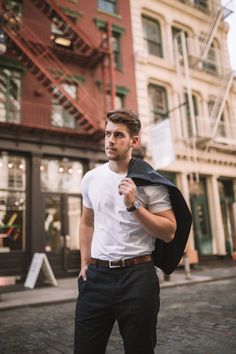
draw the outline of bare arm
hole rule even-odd
[[[145,230],[152,236],[160,239],[166,242],[171,242],[174,237],[176,229],[176,221],[175,216],[172,209],[167,210],[162,212],[153,214],[143,207],[133,212],[136,218]]]
[[[79,276],[82,276],[85,281],[86,279],[86,273],[90,259],[91,253],[91,244],[93,235],[94,225],[94,216],[93,209],[90,209],[83,206],[83,211],[80,223],[79,232],[80,245],[81,261],[81,270]]]
[[[173,240],[177,226],[175,216],[172,209],[167,210],[159,213],[152,213],[143,207],[133,212],[136,218],[145,230],[152,236],[160,239],[166,242],[170,242]],[[133,181],[129,178],[124,178],[121,182],[119,186],[119,193],[124,196],[124,202],[126,207],[130,207],[133,203],[137,196],[137,190],[136,186]]]

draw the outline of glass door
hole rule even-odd
[[[60,194],[44,194],[44,221],[45,243],[45,251],[53,262],[55,264],[62,269],[65,270],[75,269],[76,267],[73,261],[72,253],[76,253],[74,255],[76,263],[78,262],[79,238],[79,225],[81,214],[81,197],[74,195],[68,195],[64,193]]]
[[[47,194],[44,197],[44,221],[45,243],[45,251],[48,252],[59,253],[62,248],[64,243],[63,240],[62,230],[61,209],[61,195]]]
[[[201,255],[208,255],[212,254],[212,240],[210,227],[210,223],[208,209],[207,200],[205,196],[206,195],[195,196],[197,195],[192,195],[191,198],[191,203],[193,215],[193,220],[194,232],[195,240],[198,251]]]

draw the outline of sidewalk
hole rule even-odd
[[[48,285],[42,286],[37,286],[31,290],[26,288],[21,291],[11,291],[2,293],[0,303],[0,310],[5,310],[25,306],[37,306],[55,303],[62,303],[70,301],[75,301],[77,297],[77,278],[72,278],[58,279],[58,286],[56,287]],[[164,281],[162,273],[159,273],[160,283],[161,288],[194,284],[201,282],[215,281],[229,278],[236,277],[236,263],[235,266],[224,267],[218,268],[202,267],[198,270],[192,270],[190,279],[186,279],[185,274],[183,269],[179,269],[173,273],[168,281]]]

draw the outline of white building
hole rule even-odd
[[[131,18],[132,22],[134,53],[136,61],[136,80],[139,115],[143,123],[143,132],[142,141],[146,147],[146,157],[154,166],[158,166],[153,150],[163,158],[166,152],[160,154],[160,144],[155,145],[150,138],[150,132],[155,125],[169,118],[174,145],[175,159],[160,169],[170,178],[174,180],[185,196],[192,210],[194,222],[187,249],[192,263],[198,262],[199,259],[214,258],[219,255],[232,257],[236,250],[236,90],[236,80],[230,68],[227,44],[228,26],[223,18],[231,14],[229,10],[221,7],[219,0],[131,0]]]

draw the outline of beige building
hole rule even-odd
[[[146,159],[158,168],[157,153],[163,162],[169,156],[165,156],[167,150],[160,152],[161,147],[159,141],[155,143],[155,130],[165,121],[170,124],[175,158],[159,166],[162,171],[180,187],[192,210],[194,222],[187,249],[192,263],[219,256],[233,257],[236,251],[236,84],[236,79],[230,67],[227,43],[228,24],[223,20],[232,13],[229,9],[220,7],[220,0],[131,0],[131,11],[134,51],[136,63],[136,82],[139,114],[143,123],[143,132],[142,141],[146,149]]]

